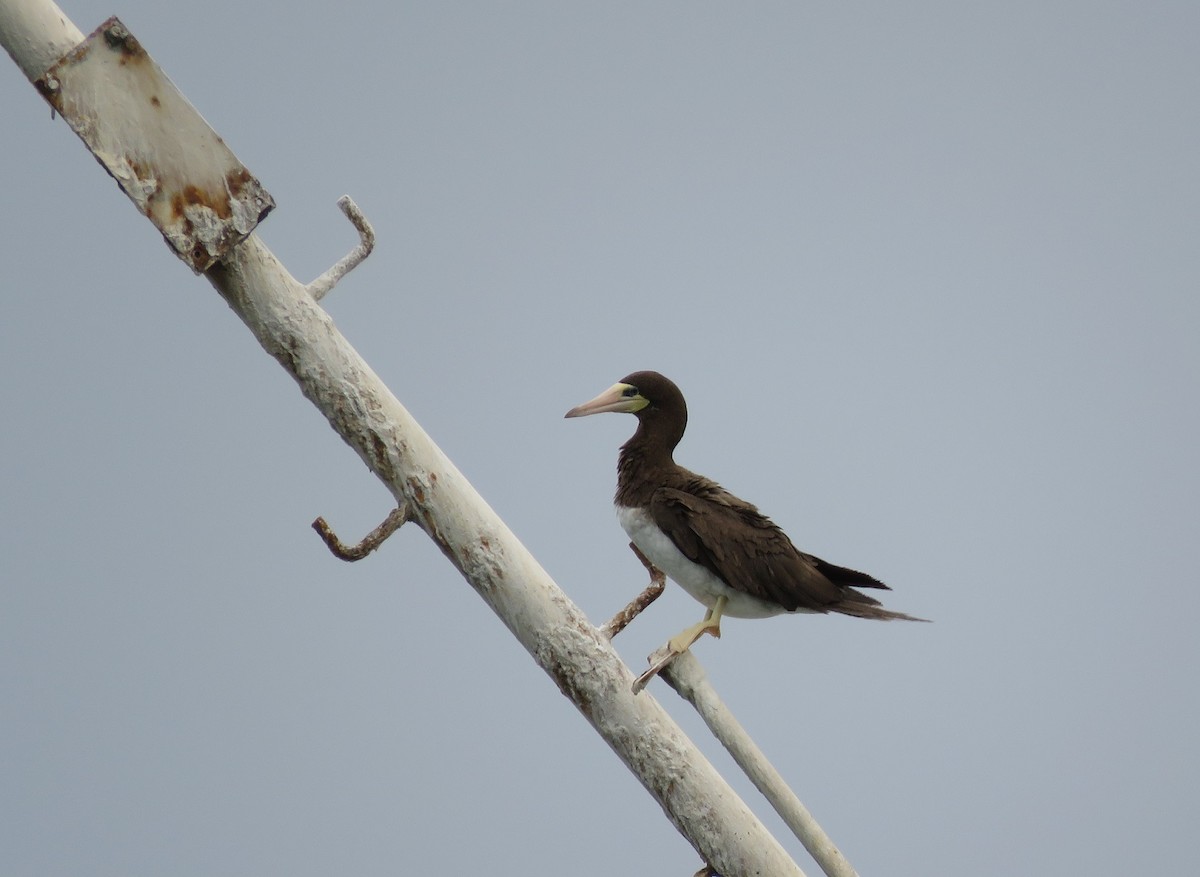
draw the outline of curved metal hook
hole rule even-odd
[[[324,273],[307,285],[307,290],[314,300],[319,301],[350,271],[356,267],[372,252],[375,242],[375,234],[371,225],[353,200],[348,195],[340,197],[336,204],[359,232],[360,242],[353,250]]]

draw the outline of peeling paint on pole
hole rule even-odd
[[[274,206],[274,201],[117,18],[112,17],[34,83],[144,215],[160,230],[170,247],[197,273],[203,272],[249,235]]]
[[[651,694],[633,695],[633,676],[604,634],[592,626],[340,333],[311,290],[294,279],[256,235],[249,234],[205,275],[263,346],[296,380],[305,396],[328,418],[330,424],[386,485],[407,516],[428,533],[525,648],[643,784],[708,865],[706,870],[732,877],[804,877],[803,872]],[[78,41],[78,30],[50,0],[0,0],[0,42],[24,71],[41,71],[47,61]],[[167,125],[133,104],[161,94],[134,90],[126,94],[102,77],[97,84],[87,75],[67,91],[82,90],[75,102],[130,112],[78,125],[128,129],[138,123]],[[192,140],[160,133],[146,141],[169,151],[156,159],[170,162],[179,193],[198,178]],[[96,46],[97,34],[36,81],[43,92],[64,115],[69,102],[60,95],[74,55],[111,49]],[[111,46],[136,47],[125,66],[149,61],[114,18],[97,33]],[[129,194],[149,216],[160,185],[145,185],[148,177],[126,172],[131,182],[144,181]],[[192,116],[194,112],[162,74],[156,73]],[[115,131],[107,131],[108,153],[117,152]],[[92,148],[115,178],[123,179],[103,158],[104,149]],[[87,90],[114,89],[99,100]],[[313,283],[328,291],[327,273]],[[266,198],[254,222],[269,208],[271,199]],[[224,145],[208,130],[212,143]]]

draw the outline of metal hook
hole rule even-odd
[[[350,562],[360,560],[377,548],[393,533],[411,518],[406,505],[393,509],[381,524],[374,529],[357,545],[347,546],[336,536],[323,517],[318,517],[312,524],[313,529],[319,534],[333,554],[340,559]]]
[[[655,566],[634,544],[630,543],[630,548],[650,573],[651,581],[649,586],[623,609],[600,628],[600,633],[610,640],[623,630],[626,626],[661,595],[665,588],[665,574]]]
[[[324,273],[307,285],[306,289],[315,301],[319,301],[348,273],[356,267],[372,252],[375,242],[375,234],[371,225],[354,201],[347,195],[338,199],[337,205],[359,233],[360,243],[349,253]]]

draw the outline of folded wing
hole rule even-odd
[[[779,604],[789,611],[800,609],[822,612],[834,611],[877,618],[878,601],[856,591],[852,587],[888,588],[883,583],[864,573],[831,564],[796,549],[786,534],[752,505],[733,496],[713,482],[697,477],[687,490],[663,487],[655,490],[649,510],[655,523],[667,534],[686,557],[710,570],[733,589]]]

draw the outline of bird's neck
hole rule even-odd
[[[621,447],[618,462],[618,477],[615,501],[618,506],[635,507],[647,504],[653,491],[667,484],[671,476],[678,468],[673,459],[673,451],[678,439],[673,436],[666,436],[645,428],[644,422],[633,437]]]

